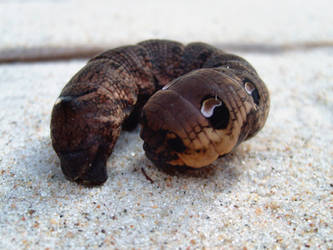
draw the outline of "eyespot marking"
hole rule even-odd
[[[257,89],[254,84],[247,80],[246,80],[244,84],[244,87],[247,93],[252,96],[253,99],[255,104],[259,105],[259,101],[260,97]]]
[[[214,129],[225,129],[228,125],[230,116],[229,111],[224,102],[217,97],[208,97],[202,102],[201,109],[201,113],[204,117],[208,119],[211,125]]]
[[[214,109],[219,106],[223,104],[222,103],[218,98],[208,98],[202,102],[201,108],[201,112],[204,117],[208,118],[212,117],[214,113]]]
[[[254,85],[252,83],[248,82],[246,82],[244,86],[245,86],[245,89],[248,94],[252,95],[252,93],[255,89]]]

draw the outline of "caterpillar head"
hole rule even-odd
[[[200,168],[208,165],[214,161],[220,156],[229,153],[236,145],[245,140],[263,126],[262,120],[258,118],[266,112],[261,104],[260,95],[261,89],[251,82],[244,84],[241,78],[231,72],[227,74],[213,69],[200,69],[178,78],[153,95],[143,108],[141,137],[144,141],[144,147],[146,154],[156,165],[173,166],[186,166],[194,168]]]

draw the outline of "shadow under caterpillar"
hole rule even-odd
[[[51,122],[51,134],[52,144],[60,160],[63,173],[70,180],[87,185],[100,185],[107,180],[106,162],[112,151],[121,129],[129,130],[135,128],[139,120],[142,126],[140,135],[144,142],[144,149],[148,158],[159,167],[178,166],[196,168],[207,166],[221,156],[230,152],[235,146],[253,136],[263,127],[268,115],[270,102],[268,90],[253,67],[243,58],[223,51],[204,43],[191,43],[185,46],[177,42],[165,40],[148,40],[132,46],[125,46],[106,51],[91,59],[67,84],[63,89],[53,108]]]

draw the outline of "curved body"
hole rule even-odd
[[[132,129],[137,125],[142,110],[141,122],[142,126],[141,135],[144,141],[144,148],[148,157],[157,165],[185,166],[199,168],[210,164],[219,156],[230,152],[235,146],[254,135],[264,126],[269,110],[269,95],[266,86],[249,63],[240,57],[222,51],[204,43],[193,43],[185,46],[177,42],[164,40],[148,40],[133,46],[126,46],[106,51],[90,60],[65,86],[55,104],[52,112],[51,127],[52,144],[61,162],[61,168],[68,179],[88,185],[102,184],[107,179],[106,162],[122,129]]]

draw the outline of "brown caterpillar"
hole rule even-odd
[[[51,135],[53,147],[60,159],[62,171],[68,179],[88,185],[99,185],[107,180],[106,162],[111,153],[122,128],[128,130],[136,126],[141,116],[141,137],[144,141],[144,149],[148,158],[158,166],[185,166],[195,168],[207,166],[220,156],[228,153],[241,142],[255,135],[264,125],[268,115],[270,102],[268,90],[251,65],[242,58],[222,51],[204,43],[192,43],[185,46],[177,42],[165,40],[148,40],[133,46],[126,46],[109,50],[91,59],[69,82],[62,91],[53,108],[51,123]]]

